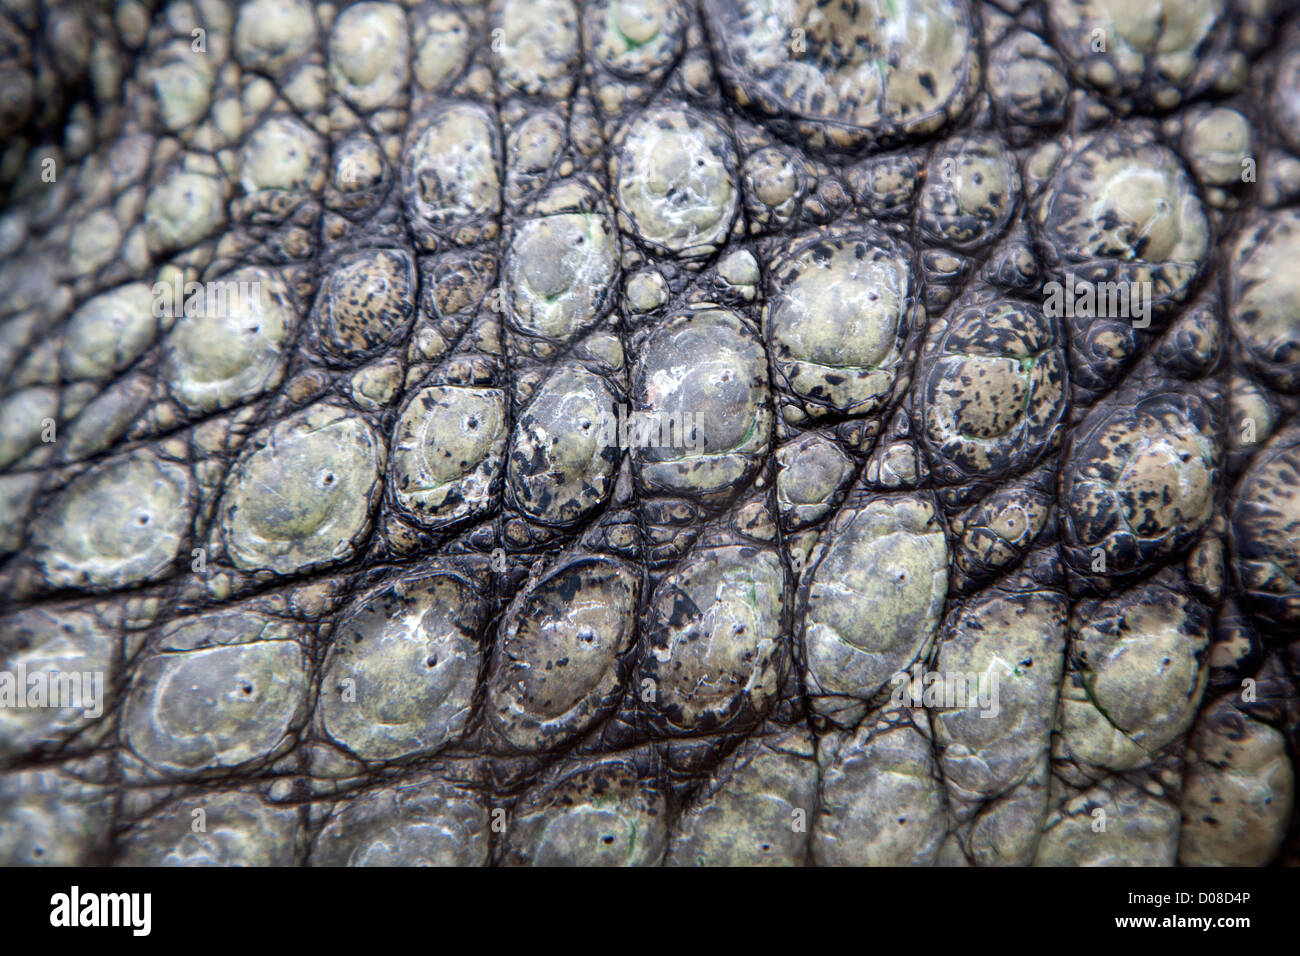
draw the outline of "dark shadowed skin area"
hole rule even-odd
[[[309,0],[15,0],[0,18],[0,864],[509,865],[1262,865],[1300,862],[1295,790],[1300,718],[1300,7],[1294,0],[425,0],[316,4]],[[13,697],[15,676],[55,673],[54,698]]]

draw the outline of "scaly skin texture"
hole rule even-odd
[[[0,706],[0,862],[118,864],[1266,864],[1298,858],[1294,772],[1300,717],[1300,27],[1294,4],[1267,0],[889,0],[820,4],[789,0],[516,0],[330,4],[269,0],[74,5],[0,4],[0,179],[8,188],[0,228],[0,674],[104,674],[103,709]],[[619,434],[620,409],[665,428]]]

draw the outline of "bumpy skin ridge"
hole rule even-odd
[[[81,5],[16,1],[0,9],[0,183],[0,673],[105,674],[103,709],[0,706],[0,862],[150,865],[711,865],[1261,865],[1298,859],[1294,766],[1300,741],[1300,175],[1300,20],[1290,0],[869,0],[859,3],[650,0],[173,1]]]

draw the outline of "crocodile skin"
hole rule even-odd
[[[1300,26],[1296,3],[1273,0],[532,0],[7,2],[0,5],[0,562],[0,675],[102,675],[102,708],[0,695],[0,863],[159,864],[526,864],[1263,865],[1300,856],[1294,813],[1300,698]]]

